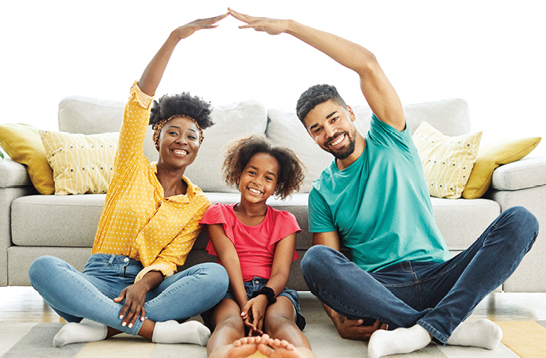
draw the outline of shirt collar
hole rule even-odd
[[[169,198],[169,200],[184,202],[191,200],[196,196],[197,192],[197,186],[194,185],[190,180],[190,179],[183,175],[182,180],[186,181],[187,187],[186,194],[184,195],[177,195]],[[161,185],[157,179],[157,163],[154,162],[150,165],[152,173],[156,176],[156,180],[159,186],[161,186]]]

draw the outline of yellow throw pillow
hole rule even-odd
[[[55,195],[95,193],[106,193],[108,185],[113,173],[113,168],[119,133],[109,133],[93,135],[73,134],[62,132],[40,131],[48,162],[52,169],[55,185]]]
[[[413,135],[413,139],[419,153],[424,169],[425,177],[429,190],[430,195],[435,197],[455,199],[460,198],[470,176],[475,161],[477,156],[479,145],[481,140],[482,132],[477,132],[455,137],[446,136],[439,132],[426,122],[422,122]]]
[[[489,143],[479,150],[477,159],[467,184],[463,192],[463,197],[467,199],[474,199],[483,196],[490,186],[494,170],[500,165],[507,164],[521,159],[534,150],[541,140],[541,136],[521,139],[512,139],[500,140]]]
[[[9,157],[17,162],[27,166],[29,176],[34,186],[39,193],[45,195],[49,195],[54,193],[55,189],[52,170],[47,162],[46,155],[39,133],[39,129],[31,125],[19,123],[13,123],[11,124],[4,124],[0,125],[0,145]]]

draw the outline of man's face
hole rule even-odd
[[[350,109],[346,109],[342,106],[332,100],[329,100],[318,105],[309,112],[304,120],[308,132],[317,144],[324,150],[331,153],[338,159],[343,160],[350,156],[355,151],[356,129],[353,122],[355,119],[354,113]]]

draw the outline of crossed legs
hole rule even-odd
[[[375,273],[366,273],[335,250],[319,246],[309,249],[302,262],[302,271],[310,289],[319,299],[337,312],[349,318],[372,318],[388,324],[393,331],[378,331],[373,334],[369,344],[370,357],[379,357],[386,354],[405,353],[424,347],[430,342],[431,335],[442,343],[493,348],[500,340],[502,333],[491,321],[461,324],[484,297],[508,278],[516,268],[523,257],[530,249],[538,233],[538,223],[535,217],[522,207],[513,207],[501,214],[469,249],[445,263],[401,263]],[[388,346],[394,347],[394,351],[384,348]]]
[[[210,333],[207,328],[196,322],[187,322],[180,325],[174,319],[183,321],[213,306],[226,293],[228,282],[227,274],[221,266],[214,264],[205,264],[196,266],[165,279],[156,290],[150,292],[145,306],[148,317],[143,322],[138,318],[133,327],[122,326],[119,314],[123,304],[112,301],[126,285],[132,284],[135,275],[124,275],[132,270],[136,273],[141,269],[138,265],[123,266],[115,261],[126,262],[124,258],[110,255],[92,255],[83,274],[62,260],[47,256],[35,260],[28,273],[32,284],[52,308],[70,323],[65,325],[54,341],[55,345],[103,339],[119,332],[142,336],[157,342],[170,343],[187,339],[192,343],[204,344]],[[184,335],[189,331],[193,332],[190,338]],[[207,333],[203,342],[203,333]]]

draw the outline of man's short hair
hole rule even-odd
[[[347,109],[347,105],[338,92],[335,86],[325,84],[315,85],[304,91],[298,100],[296,110],[297,115],[301,122],[305,125],[304,120],[308,113],[319,104],[323,103],[329,100],[332,100],[343,107],[345,109]]]

